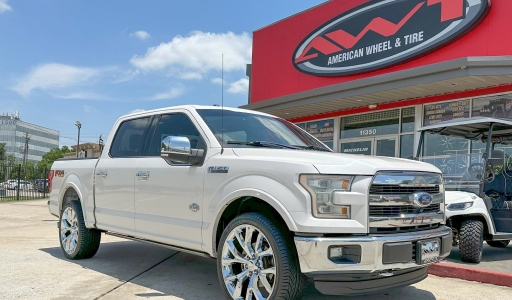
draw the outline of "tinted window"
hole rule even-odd
[[[151,143],[149,156],[160,156],[161,148],[160,146],[163,139],[168,136],[178,136],[187,137],[190,141],[192,149],[205,149],[205,144],[197,129],[187,115],[183,114],[172,114],[170,115],[165,115],[161,116]]]
[[[149,117],[144,118],[131,120],[126,121],[121,124],[114,138],[110,151],[110,155],[113,157],[127,157],[140,156],[142,152],[144,132],[145,132],[149,119]]]
[[[219,142],[225,147],[252,147],[247,145],[230,144],[229,142],[252,142],[261,141],[290,146],[306,147],[311,146],[318,147],[327,151],[332,151],[326,148],[315,138],[288,121],[282,119],[269,116],[235,111],[215,109],[201,109],[197,111],[214,134]]]

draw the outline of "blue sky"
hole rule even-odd
[[[59,0],[48,1],[44,0],[0,0],[0,113],[10,113],[18,109],[21,120],[61,131],[61,145],[74,145],[77,131],[74,125],[77,120],[82,123],[81,140],[95,142],[101,133],[105,139],[117,117],[138,110],[146,110],[184,104],[218,104],[221,100],[221,54],[224,53],[224,105],[235,107],[246,104],[248,81],[245,75],[245,65],[251,62],[252,31],[324,2],[320,0],[273,1],[265,0],[254,1],[140,0],[79,1]]]

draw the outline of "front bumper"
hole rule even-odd
[[[322,293],[332,295],[354,295],[375,292],[395,287],[416,283],[426,278],[427,274],[427,266],[448,256],[452,248],[452,232],[450,228],[443,226],[433,230],[395,234],[332,238],[316,237],[295,237],[295,243],[298,253],[301,270],[307,276],[313,278],[316,288]],[[439,257],[426,263],[419,263],[416,246],[422,241],[432,240],[439,239],[440,245]],[[328,257],[332,247],[341,247],[346,247],[349,251],[348,259],[342,260],[332,260]]]
[[[295,243],[298,253],[302,273],[311,276],[318,274],[329,274],[372,273],[378,272],[387,273],[391,271],[418,268],[431,264],[418,264],[414,257],[413,250],[409,253],[405,253],[398,263],[390,263],[390,261],[396,261],[396,253],[392,253],[390,258],[385,248],[394,245],[405,245],[410,244],[415,247],[418,241],[440,238],[441,242],[440,256],[439,260],[446,258],[450,253],[452,246],[452,230],[444,225],[436,229],[398,234],[373,235],[335,238],[319,237],[295,237]],[[360,247],[360,255],[357,262],[344,261],[340,263],[336,263],[330,260],[328,256],[330,248],[338,246],[351,246]]]

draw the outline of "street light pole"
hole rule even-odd
[[[98,143],[100,148],[100,153],[101,155],[104,146],[104,142],[102,138],[102,135],[100,135]]]
[[[78,121],[76,121],[75,125],[77,126],[78,130],[78,136],[77,145],[76,156],[78,159],[79,155],[79,151],[80,139],[80,135],[81,123]]]

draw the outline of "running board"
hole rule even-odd
[[[121,238],[132,240],[134,241],[143,242],[159,246],[161,246],[177,251],[187,253],[204,257],[212,258],[209,254],[202,252],[197,251],[179,247],[165,244],[148,240],[135,237],[112,232],[105,232],[105,234]]]
[[[494,241],[505,240],[512,240],[512,233],[496,233],[498,234],[489,235],[490,239],[490,240]]]

